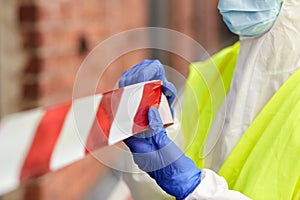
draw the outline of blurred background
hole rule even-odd
[[[187,35],[200,43],[205,49],[211,55],[224,47],[234,43],[238,38],[230,33],[222,21],[217,9],[217,0],[108,0],[53,0],[49,1],[43,0],[0,0],[1,4],[0,9],[0,107],[0,118],[8,114],[40,106],[48,106],[71,100],[74,81],[77,72],[81,64],[91,50],[97,45],[112,35],[135,28],[144,27],[162,27],[175,30]],[[1,198],[16,199],[28,198],[45,199],[64,199],[69,198],[76,199],[87,198],[105,199],[116,194],[103,186],[103,180],[110,182],[114,185],[118,185],[110,176],[107,168],[90,158],[87,158],[63,170],[51,174],[33,183],[27,184],[16,191]],[[115,88],[119,78],[123,71],[145,59],[154,58],[160,59],[163,63],[172,67],[184,76],[188,75],[188,62],[179,56],[168,52],[150,49],[134,51],[120,57],[112,62],[105,72],[97,88],[97,92],[102,92]],[[88,167],[90,173],[83,176],[82,181],[78,182],[75,175]],[[81,80],[85,87],[89,87],[88,82],[92,75],[87,73]],[[130,194],[124,193],[124,188],[121,183],[120,190],[125,199],[130,199]],[[136,39],[128,38],[128,45]],[[105,66],[98,65],[96,60],[95,66],[100,68]],[[106,197],[99,198],[99,192]],[[72,187],[65,187],[71,183]],[[194,61],[198,59],[196,54]],[[84,90],[81,95],[85,95]]]
[[[1,116],[14,112],[38,106],[46,106],[70,100],[74,79],[77,71],[84,58],[96,45],[114,34],[134,28],[150,26],[163,27],[176,30],[189,36],[197,41],[211,54],[234,42],[237,38],[228,31],[222,21],[217,9],[217,0],[206,1],[202,0],[128,0],[124,1],[118,0],[54,0],[50,1],[42,0],[14,0],[6,1],[2,0],[0,10],[1,15],[0,50],[1,87],[0,112]],[[181,58],[166,52],[145,50],[132,52],[114,61],[107,71],[107,81],[103,81],[103,86],[99,87],[99,92],[109,89],[121,75],[122,70],[114,70],[114,66],[122,66],[123,71],[146,58],[159,58],[163,63],[173,67],[186,76],[188,72],[186,67],[187,63]],[[134,37],[129,40],[134,41]]]

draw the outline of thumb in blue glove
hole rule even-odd
[[[192,160],[185,156],[181,150],[170,140],[162,123],[158,112],[156,108],[151,107],[148,113],[148,117],[150,130],[131,137],[124,141],[133,154],[134,161],[139,167],[141,169],[146,172],[154,179],[161,188],[169,194],[174,196],[178,199],[183,199],[197,187],[201,179],[201,170],[197,168]]]

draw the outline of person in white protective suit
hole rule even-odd
[[[179,199],[300,199],[300,44],[300,0],[220,0],[218,7],[229,29],[240,36],[240,43],[226,49],[217,54],[212,58],[220,72],[227,96],[221,97],[214,93],[214,86],[210,86],[209,77],[205,77],[205,62],[192,64],[186,89],[182,117],[182,130],[186,140],[190,140],[185,156],[181,151],[168,137],[155,108],[150,109],[148,115],[150,130],[125,140],[126,144],[132,152],[134,161],[143,172],[136,174],[124,173],[123,178],[130,188],[134,199],[165,199],[173,196]],[[146,60],[130,69],[123,74],[119,83],[120,87],[148,80],[159,79],[163,82],[163,91],[171,105],[174,100],[176,91],[174,87],[165,77],[162,65],[157,61]],[[216,114],[206,109],[205,94],[208,89],[211,94],[207,98],[209,102],[216,102],[211,98],[216,97],[219,104]],[[190,98],[189,93],[197,94],[194,103]],[[208,126],[204,117],[208,117],[214,121]],[[207,136],[205,130],[200,130],[207,126]],[[192,137],[190,132],[194,132],[196,136]],[[197,102],[197,108],[191,106]],[[198,84],[207,85],[200,88]],[[200,120],[193,119],[196,115]],[[175,117],[178,115],[175,108]]]

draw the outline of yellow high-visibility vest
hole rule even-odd
[[[279,199],[300,199],[300,68],[288,79],[264,107],[243,135],[223,165],[218,173],[226,179],[230,189],[237,190],[249,197],[255,199],[270,199],[274,200]],[[221,105],[225,98],[230,86],[239,50],[239,43],[236,44],[223,50],[215,55],[210,60],[203,62],[195,63],[190,66],[190,72],[185,89],[185,94],[181,118],[182,122],[182,130],[185,137],[186,145],[186,155],[192,159],[200,169],[204,167],[204,157],[203,153],[206,139],[212,124]]]
[[[203,150],[205,145],[205,141],[211,126],[222,103],[229,89],[235,66],[240,46],[239,42],[232,46],[224,49],[205,62],[199,62],[191,64],[188,78],[185,86],[184,95],[184,99],[181,116],[182,127],[182,131],[185,137],[186,155],[192,158],[198,167],[203,168]]]

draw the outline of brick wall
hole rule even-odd
[[[108,37],[116,33],[132,28],[146,26],[147,24],[147,1],[131,0],[126,1],[118,0],[61,0],[47,1],[41,0],[39,1],[25,1],[20,3],[18,13],[20,25],[20,30],[23,40],[23,47],[29,54],[24,70],[23,96],[24,98],[23,104],[24,108],[39,105],[51,105],[72,99],[71,98],[74,80],[77,70],[85,57],[95,46]],[[126,59],[119,59],[107,69],[114,73],[106,73],[105,80],[100,87],[99,92],[112,89],[123,70],[122,66],[129,66],[142,59],[145,54],[137,52],[126,56]],[[95,67],[104,67],[95,64]],[[129,59],[131,62],[124,62]],[[86,77],[86,79],[90,79],[92,77]],[[87,80],[81,80],[83,83]]]
[[[1,60],[1,115],[39,106],[47,106],[71,100],[73,86],[76,74],[83,60],[96,45],[113,34],[133,28],[146,26],[148,17],[147,10],[147,0],[125,0],[53,0],[49,1],[43,0],[14,0],[8,1],[1,0],[4,6],[0,7],[1,17],[1,22],[7,29],[1,29],[1,42],[6,42],[1,45],[1,58],[5,56],[5,60]],[[110,169],[89,156],[82,160],[56,172],[50,173],[36,180],[24,184],[14,191],[3,196],[3,199],[82,199],[93,187]],[[114,88],[121,74],[125,69],[145,58],[148,53],[144,51],[136,51],[122,56],[109,65],[96,91],[102,92]],[[81,94],[85,96],[90,78],[98,78],[93,76],[93,70],[107,67],[99,65],[96,59],[92,65],[91,74],[87,74],[80,80],[83,84]]]

